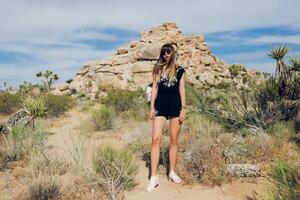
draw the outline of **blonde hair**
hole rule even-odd
[[[176,43],[166,43],[161,47],[160,54],[159,58],[157,62],[153,68],[152,73],[153,76],[155,81],[157,82],[163,71],[163,67],[166,66],[165,72],[169,80],[174,78],[176,75],[176,70],[177,66],[176,61],[176,57],[177,57],[175,49],[173,45],[174,45],[177,47]],[[168,60],[165,60],[164,57],[165,51],[169,51],[171,52],[170,57]]]

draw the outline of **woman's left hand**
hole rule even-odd
[[[179,119],[179,124],[183,124],[182,123],[185,119],[185,110],[181,110],[180,112]]]

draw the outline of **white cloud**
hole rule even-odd
[[[186,1],[178,0],[154,1],[136,0],[121,1],[111,0],[91,0],[87,1],[71,0],[60,1],[56,0],[49,1],[27,0],[12,1],[0,0],[0,51],[26,54],[34,60],[22,59],[22,58],[9,67],[0,66],[0,80],[10,76],[23,79],[30,77],[30,73],[52,66],[56,69],[63,69],[66,76],[70,76],[75,70],[78,65],[79,70],[82,63],[92,59],[100,59],[112,54],[112,50],[102,51],[96,50],[93,46],[79,42],[85,39],[96,39],[114,42],[118,40],[127,41],[135,38],[120,38],[116,35],[100,32],[108,27],[112,27],[140,32],[167,21],[176,22],[184,34],[196,34],[229,31],[238,31],[252,28],[282,26],[300,31],[300,16],[299,12],[300,0],[267,0],[263,1],[253,0],[192,0]],[[279,36],[265,36],[255,39],[262,43],[268,43],[275,40],[280,40]],[[238,44],[245,42],[245,38],[237,38],[229,35],[223,40]],[[299,37],[286,37],[280,39],[299,43]],[[218,41],[208,43],[209,46],[224,45]],[[22,72],[23,76],[13,72]],[[67,73],[70,68],[74,70]],[[257,41],[249,41],[253,44]]]
[[[5,19],[9,16],[9,20],[3,20],[0,24],[5,33],[15,33],[19,31],[27,33],[45,30],[49,30],[52,32],[64,32],[64,30],[74,30],[85,27],[106,27],[110,26],[134,30],[139,32],[166,21],[174,21],[178,23],[184,32],[193,33],[203,33],[225,31],[265,26],[277,26],[281,25],[290,26],[299,30],[299,10],[300,2],[296,0],[266,0],[262,1],[254,0],[250,1],[242,0],[192,0],[188,1],[174,0],[164,1],[154,0],[150,2],[145,0],[113,1],[70,1],[30,1],[2,1],[0,4],[1,9],[0,18]]]
[[[300,35],[288,35],[284,36],[278,35],[264,35],[266,36],[261,36],[257,38],[251,40],[251,43],[265,44],[280,43],[300,44]]]

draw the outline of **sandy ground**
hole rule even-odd
[[[152,192],[148,192],[144,189],[147,187],[148,178],[147,180],[148,168],[146,168],[144,162],[139,161],[139,172],[136,178],[139,184],[134,190],[126,193],[127,200],[153,200],[151,199],[164,200],[168,199],[177,200],[234,200],[245,200],[249,197],[251,197],[253,192],[258,190],[261,186],[257,184],[253,183],[234,183],[226,185],[222,187],[207,187],[200,185],[195,185],[177,184],[168,181],[166,175],[159,175],[159,186]]]
[[[117,147],[123,147],[125,138],[129,138],[127,134],[125,137],[123,133],[130,134],[130,131],[125,131],[118,129],[114,131],[106,132],[92,133],[90,137],[81,136],[82,124],[85,120],[89,120],[89,111],[82,111],[80,108],[76,107],[65,114],[63,117],[51,119],[46,119],[45,124],[50,135],[48,137],[47,144],[49,147],[48,152],[51,157],[60,158],[71,160],[71,155],[70,153],[74,147],[74,144],[81,144],[86,147],[87,155],[87,161],[91,166],[91,161],[93,153],[100,145],[109,145]],[[234,183],[226,185],[222,187],[215,187],[211,188],[200,185],[188,185],[182,184],[178,185],[174,183],[168,182],[167,177],[162,175],[159,176],[160,184],[156,190],[150,193],[145,190],[148,180],[148,168],[145,167],[144,161],[140,160],[138,161],[139,171],[136,177],[138,184],[134,190],[124,193],[127,200],[146,200],[150,199],[165,200],[169,199],[176,200],[249,200],[252,192],[261,188],[262,184],[246,183]],[[11,199],[10,192],[17,192],[16,184],[21,184],[11,170],[7,170],[6,172],[0,172],[0,195],[6,199]],[[12,181],[12,184],[6,187],[8,181]],[[28,166],[23,166],[24,170],[28,170]]]
[[[254,191],[259,189],[260,185],[253,183],[234,183],[218,187],[211,188],[200,185],[180,185],[172,183],[167,180],[166,176],[160,175],[160,186],[154,191],[149,193],[145,190],[148,180],[148,169],[143,161],[138,161],[139,167],[139,171],[136,177],[138,184],[134,190],[126,193],[126,199],[131,200],[163,199],[182,200],[182,199],[189,200],[243,200],[251,196]],[[53,147],[49,150],[54,154],[63,157],[69,157],[68,151],[68,147],[72,146],[72,138],[74,140],[83,142],[87,147],[88,160],[90,160],[95,149],[100,146],[109,144],[113,146],[119,147],[123,145],[122,132],[113,132],[101,134],[97,138],[93,137],[89,138],[85,137],[79,137],[80,131],[80,125],[84,120],[88,120],[88,113],[77,109],[69,111],[66,117],[55,122],[55,126],[49,129],[54,134],[49,137],[48,144]],[[105,137],[105,135],[109,135],[109,137]]]

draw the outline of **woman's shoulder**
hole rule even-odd
[[[183,66],[179,65],[178,65],[176,69],[176,71],[180,71],[184,72],[185,70]]]

